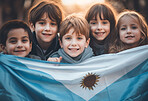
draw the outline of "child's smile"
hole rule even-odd
[[[44,13],[40,20],[36,22],[34,29],[35,33],[36,31],[36,36],[38,41],[41,46],[43,45],[41,44],[48,44],[49,45],[53,40],[56,36],[57,34],[58,27],[56,22],[51,20],[48,16],[48,14],[46,13]]]
[[[131,17],[127,16],[124,16],[123,19],[122,17],[120,22],[121,24],[119,29],[120,39],[123,43],[135,46],[137,46],[140,39],[142,37],[139,24],[138,25],[138,21],[135,17],[135,19]]]
[[[24,57],[28,55],[32,48],[32,44],[30,43],[28,34],[25,30],[21,28],[17,28],[17,29],[10,30],[8,34],[8,37],[6,41],[6,45],[5,49],[7,53],[7,54],[19,56]]]
[[[78,34],[74,32],[74,28],[71,28],[63,37],[61,43],[60,41],[61,46],[67,54],[71,56],[72,57],[76,57],[81,54],[88,45],[89,43],[86,39],[86,37],[82,34]]]

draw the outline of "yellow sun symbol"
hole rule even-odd
[[[92,88],[96,86],[94,85],[98,85],[97,82],[98,82],[100,77],[98,76],[100,75],[96,75],[94,72],[94,74],[92,73],[88,73],[88,75],[87,73],[85,77],[84,75],[84,78],[82,80],[80,84],[82,85],[79,87],[82,87],[86,89],[87,87],[89,90],[93,90],[95,88]]]

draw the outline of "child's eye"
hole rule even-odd
[[[90,22],[90,24],[95,25],[97,23],[95,22]]]
[[[137,27],[136,26],[132,26],[132,29],[137,29]]]
[[[25,43],[29,41],[28,39],[23,39],[22,42]]]
[[[39,24],[44,25],[46,23],[44,22],[39,22]]]
[[[9,43],[10,43],[14,44],[18,42],[15,40],[10,40]]]
[[[79,40],[84,39],[81,37],[76,38]]]
[[[126,30],[126,28],[122,28],[119,30]]]
[[[69,37],[64,38],[67,40],[68,40],[72,39]]]
[[[106,21],[101,22],[104,24],[108,24],[108,22]]]
[[[54,23],[51,23],[52,26],[53,24],[53,26],[58,24]]]

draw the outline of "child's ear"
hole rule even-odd
[[[58,39],[60,44],[61,48],[63,48],[62,41],[59,39],[61,38]]]
[[[31,24],[30,22],[30,28],[32,32],[35,31],[35,27],[32,22]]]
[[[90,38],[86,41],[86,45],[85,48],[87,48],[88,47],[90,42]]]
[[[7,53],[6,48],[4,45],[0,44],[0,48],[1,48],[3,53],[6,54]]]

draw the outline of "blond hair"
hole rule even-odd
[[[128,47],[120,40],[119,31],[119,30],[121,23],[122,18],[126,16],[130,17],[135,20],[139,22],[136,23],[139,23],[141,33],[142,37],[139,41],[138,46],[139,46],[143,45],[148,44],[148,27],[144,17],[139,13],[135,11],[131,10],[126,10],[122,12],[118,15],[118,17],[116,27],[116,32],[115,30],[116,36],[116,37],[115,41],[111,47],[110,48],[110,53],[119,52],[123,50],[130,48]]]

